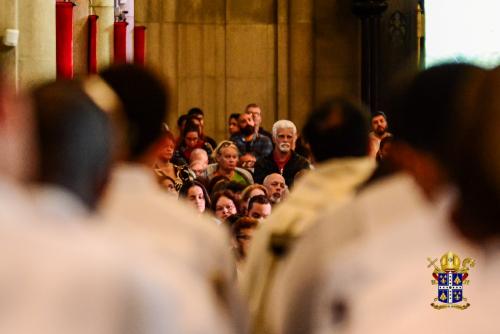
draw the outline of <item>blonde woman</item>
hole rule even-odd
[[[222,176],[226,177],[231,181],[237,182],[247,186],[253,183],[253,178],[250,172],[237,166],[239,155],[239,150],[233,142],[225,140],[221,142],[214,151],[213,157],[216,163],[209,165],[207,169],[207,172],[209,180],[217,176]]]

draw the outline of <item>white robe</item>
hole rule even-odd
[[[273,286],[274,303],[268,306],[271,311],[270,322],[275,333],[383,333],[395,323],[412,315],[415,310],[432,314],[440,314],[446,322],[446,312],[457,312],[466,317],[469,311],[446,310],[438,311],[429,306],[437,295],[437,287],[432,285],[432,268],[427,268],[427,258],[439,258],[448,251],[453,251],[462,258],[472,257],[480,260],[481,254],[459,237],[450,224],[448,218],[452,197],[447,193],[431,204],[423,195],[413,179],[405,175],[396,175],[383,180],[368,188],[350,204],[326,213],[302,240],[298,243]],[[464,296],[469,297],[472,303],[478,298],[468,285],[464,290]],[[474,285],[475,269],[471,269],[470,278]]]

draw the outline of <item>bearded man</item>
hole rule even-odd
[[[370,142],[369,151],[369,156],[373,157],[375,158],[379,150],[381,140],[388,136],[392,135],[388,130],[387,116],[383,111],[378,111],[372,115],[371,122],[371,131],[369,134],[369,144]]]
[[[255,165],[254,176],[255,183],[262,183],[265,177],[273,173],[281,174],[285,180],[286,184],[290,189],[293,186],[294,178],[297,173],[305,169],[310,169],[310,164],[305,158],[294,152],[297,135],[297,130],[295,124],[289,120],[280,120],[275,122],[272,129],[272,133],[274,145],[274,150],[268,155],[262,158],[258,159]]]
[[[256,132],[255,129],[255,123],[252,114],[244,113],[239,116],[238,123],[240,130],[240,132],[232,136],[230,139],[232,141],[236,144],[241,155],[245,155],[247,153],[252,153],[257,159],[266,156],[271,153],[273,148],[271,140],[267,137]]]

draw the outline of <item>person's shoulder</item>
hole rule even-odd
[[[265,156],[263,156],[257,159],[256,162],[255,166],[259,165],[262,166],[266,165],[273,164],[274,158],[273,160],[272,151],[271,153]]]
[[[299,154],[294,151],[293,150],[292,156],[293,160],[295,160],[297,164],[301,165],[304,168],[310,168],[310,164],[308,160],[306,158]]]

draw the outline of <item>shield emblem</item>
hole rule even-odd
[[[438,273],[438,300],[443,303],[450,304],[458,303],[462,301],[463,283],[463,273],[444,272],[446,273]]]

